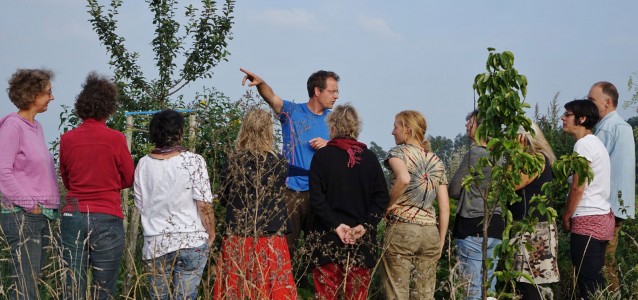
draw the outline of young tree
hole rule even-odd
[[[125,38],[116,33],[118,24],[117,17],[124,0],[111,0],[108,9],[97,0],[88,0],[88,13],[92,16],[89,20],[100,41],[105,47],[110,56],[109,64],[113,67],[116,81],[120,89],[120,108],[115,116],[109,121],[109,125],[124,132],[125,124],[124,111],[156,110],[170,107],[183,108],[189,105],[183,102],[179,91],[190,83],[199,79],[213,77],[213,68],[226,59],[229,53],[226,49],[231,38],[231,29],[233,21],[234,0],[225,0],[220,10],[213,0],[202,0],[199,6],[189,5],[184,8],[184,18],[178,17],[177,0],[146,0],[153,17],[152,22],[155,28],[155,34],[150,44],[154,54],[156,78],[150,79],[144,72],[138,62],[139,53],[129,51],[125,44]],[[213,89],[207,89],[208,95],[197,95],[198,99],[190,104],[191,108],[196,108],[198,115],[208,117],[219,114],[221,117],[213,122],[203,119],[198,135],[209,135],[219,128],[233,129],[235,132],[222,132],[222,142],[230,143],[233,139],[228,136],[236,134],[242,109]],[[133,205],[127,213],[128,218],[127,239],[124,263],[127,269],[127,274],[133,274],[139,228],[139,215]],[[138,158],[148,152],[150,146],[144,135],[136,135],[131,150],[134,157]],[[133,277],[128,276],[123,289],[125,294],[129,294]],[[200,140],[193,147],[197,149],[207,148],[208,140]],[[217,166],[216,156],[207,157],[209,166]],[[230,126],[221,125],[217,120],[225,120]],[[181,19],[185,19],[185,25],[180,25]]]

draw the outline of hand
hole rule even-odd
[[[309,141],[312,148],[316,150],[320,149],[326,146],[328,142],[328,141],[322,138],[318,137],[313,139],[312,139]]]
[[[386,211],[386,216],[390,214],[391,212],[399,207],[399,205],[395,204],[393,204],[387,208]]]
[[[242,68],[240,68],[240,71],[246,74],[243,78],[242,82],[242,86],[244,86],[246,81],[250,81],[249,86],[250,87],[257,86],[265,82],[264,80],[255,74],[249,71]]]
[[[358,225],[353,228],[350,231],[351,244],[353,244],[367,232],[365,228],[361,225]]]
[[[571,218],[568,216],[563,216],[562,223],[562,228],[567,232],[569,232],[571,229]]]
[[[342,224],[340,224],[335,230],[341,241],[345,244],[349,244],[350,239],[349,238],[350,231],[351,229],[348,225]]]

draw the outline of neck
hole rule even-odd
[[[406,139],[404,143],[407,144],[414,146],[418,148],[423,149],[423,148],[422,144],[416,141],[410,139]]]
[[[313,113],[317,115],[321,115],[323,114],[325,109],[319,105],[317,101],[312,98],[307,102],[307,106],[309,110]]]
[[[21,109],[16,113],[26,120],[32,123],[34,123],[35,119],[35,116],[37,113],[33,111],[25,109]]]
[[[592,131],[588,129],[584,129],[584,128],[581,130],[579,130],[576,132],[574,134],[575,139],[578,140],[586,136],[587,135],[592,134]]]

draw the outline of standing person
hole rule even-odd
[[[292,223],[291,233],[287,235],[287,239],[290,255],[294,257],[295,250],[301,231],[306,230],[312,225],[312,214],[310,213],[308,173],[313,156],[316,150],[325,147],[329,138],[329,132],[325,122],[326,117],[339,96],[338,82],[340,78],[336,73],[322,70],[314,73],[308,78],[307,87],[309,99],[307,103],[296,103],[285,100],[275,94],[272,88],[261,78],[255,74],[243,69],[239,69],[246,74],[242,81],[242,86],[248,80],[250,86],[256,86],[260,95],[268,104],[278,116],[282,126],[283,152],[290,165],[289,173],[286,182],[288,188],[285,199],[289,217]]]
[[[42,126],[35,118],[37,114],[47,111],[48,105],[54,99],[50,82],[54,76],[52,71],[40,69],[18,69],[9,80],[7,91],[10,100],[18,109],[18,113],[11,113],[0,119],[0,176],[1,228],[9,245],[11,258],[10,269],[12,280],[12,287],[9,292],[10,299],[38,299],[38,283],[40,279],[40,273],[45,261],[45,250],[50,243],[52,234],[50,229],[51,221],[58,217],[59,195],[56,172],[54,167],[53,158],[46,145]]]
[[[468,299],[481,299],[483,224],[485,218],[484,203],[491,181],[491,167],[484,166],[481,172],[486,178],[470,185],[469,189],[463,188],[462,182],[465,177],[471,174],[470,169],[476,166],[479,160],[484,157],[489,157],[486,147],[487,141],[480,141],[476,144],[474,136],[479,124],[478,111],[474,110],[467,116],[466,133],[473,143],[461,162],[459,167],[449,184],[448,191],[451,198],[458,199],[458,203],[455,222],[452,235],[456,238],[457,250],[457,258],[460,263],[460,269],[465,279],[469,280]],[[489,282],[489,291],[494,291],[496,280],[492,278],[498,261],[498,257],[493,257],[494,248],[501,243],[502,233],[504,229],[504,224],[501,214],[501,209],[497,206],[492,215],[488,227],[487,257],[492,257],[492,267],[488,269],[487,275]]]
[[[184,121],[184,117],[174,110],[167,109],[154,114],[149,125],[150,140],[155,146],[151,153],[141,158],[135,171],[135,204],[141,215],[144,238],[142,254],[149,276],[151,299],[196,299],[198,286],[208,259],[209,249],[215,238],[214,216],[211,205],[213,197],[211,190],[206,163],[202,156],[188,151],[181,146]]]
[[[60,171],[63,182],[67,190],[66,203],[63,207],[60,228],[63,247],[63,258],[69,270],[66,274],[65,299],[85,299],[88,293],[86,280],[89,267],[92,271],[92,299],[111,299],[115,297],[118,274],[124,248],[125,240],[120,190],[133,186],[134,164],[124,136],[121,132],[108,128],[105,123],[107,118],[118,109],[118,96],[115,84],[107,78],[91,72],[86,79],[82,90],[75,100],[75,112],[82,122],[78,127],[63,134],[60,140]]]
[[[392,132],[397,146],[390,150],[385,161],[386,167],[392,171],[391,178],[390,202],[386,213],[387,223],[384,238],[381,276],[386,299],[434,299],[436,280],[436,266],[442,252],[449,221],[449,202],[444,164],[431,150],[430,144],[425,137],[427,127],[426,120],[419,111],[401,111],[396,115]],[[438,200],[439,215],[437,228],[437,215],[433,204],[434,200]]]
[[[592,129],[600,119],[598,109],[591,100],[574,100],[564,105],[566,111],[561,118],[564,131],[576,139],[574,150],[578,155],[587,159],[593,173],[593,178],[590,183],[585,182],[579,183],[579,175],[574,173],[562,217],[562,226],[565,231],[571,231],[570,238],[570,251],[572,263],[576,271],[578,288],[581,297],[587,299],[597,291],[605,287],[603,272],[606,244],[613,238],[615,222],[609,201],[610,185],[610,159],[604,145],[597,137],[592,134]]]
[[[285,235],[290,225],[284,200],[285,180],[288,169],[288,162],[280,155],[276,154],[272,116],[267,110],[253,109],[248,112],[242,121],[234,152],[229,156],[228,164],[222,175],[222,189],[221,202],[226,205],[226,213],[227,233],[222,243],[221,258],[218,265],[214,291],[214,299],[296,299],[297,295]]]
[[[353,107],[347,104],[336,107],[326,120],[329,128],[331,139],[324,148],[318,150],[312,161],[310,171],[310,201],[316,216],[310,235],[317,238],[319,243],[314,245],[313,258],[317,263],[317,267],[313,270],[313,276],[317,299],[337,299],[340,290],[344,290],[346,299],[366,299],[371,276],[370,271],[376,265],[377,236],[376,228],[386,210],[389,199],[386,182],[380,165],[376,155],[363,144],[357,141],[360,130],[359,116]]]
[[[613,239],[606,245],[605,272],[611,291],[617,291],[619,287],[615,254],[619,239],[619,234],[624,220],[635,217],[635,147],[632,127],[620,116],[616,110],[618,103],[618,91],[613,84],[604,81],[595,83],[591,88],[587,98],[597,106],[601,119],[593,132],[604,144],[609,154],[611,165],[611,184],[609,200],[615,217],[615,227]]]
[[[559,281],[559,273],[557,257],[558,251],[558,236],[555,222],[549,222],[547,216],[532,208],[537,205],[530,200],[537,195],[544,195],[541,188],[544,184],[553,180],[552,165],[556,158],[551,147],[545,138],[541,129],[536,123],[531,123],[532,133],[519,127],[519,142],[526,153],[542,158],[543,167],[540,173],[532,174],[521,173],[522,182],[516,187],[516,193],[522,200],[508,206],[514,220],[522,220],[526,218],[534,218],[537,222],[534,227],[534,231],[515,235],[512,239],[518,247],[516,255],[516,270],[530,276],[535,282],[530,282],[523,276],[517,277],[516,288],[524,300],[543,300],[541,289],[550,289],[546,284]],[[533,250],[529,250],[527,245],[533,245]]]

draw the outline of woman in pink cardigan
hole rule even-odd
[[[40,273],[44,260],[44,250],[49,244],[51,236],[50,223],[56,218],[59,204],[59,194],[56,175],[52,157],[45,142],[42,126],[35,118],[37,114],[47,111],[48,105],[54,99],[51,87],[51,81],[54,76],[53,71],[38,69],[18,69],[9,80],[7,92],[12,103],[18,108],[18,112],[8,114],[0,120],[0,172],[1,226],[10,249],[11,259],[10,268],[13,281],[9,294],[11,299],[36,299]]]

